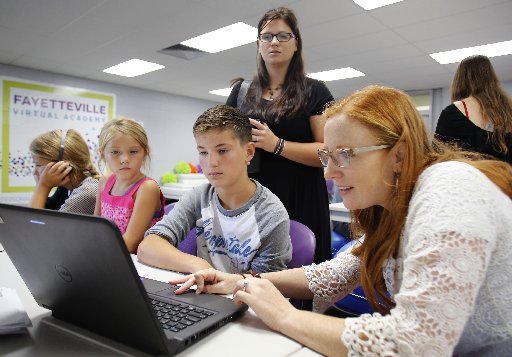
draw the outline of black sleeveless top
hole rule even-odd
[[[438,139],[447,142],[455,142],[467,150],[478,152],[484,154],[490,155],[498,159],[512,164],[512,133],[507,134],[506,139],[508,150],[506,154],[499,152],[495,150],[490,139],[490,132],[479,127],[471,121],[452,103],[443,110],[439,118],[435,132]]]

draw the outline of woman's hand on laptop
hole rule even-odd
[[[284,321],[293,321],[296,317],[298,311],[282,294],[270,280],[266,279],[261,279],[249,277],[247,279],[236,283],[236,287],[233,293],[233,301],[238,304],[245,304],[249,306],[263,322],[273,330],[285,333],[289,336],[289,333],[283,332],[282,328]]]
[[[196,293],[199,294],[203,292],[207,293],[224,294],[231,294],[235,288],[238,281],[243,279],[242,275],[225,273],[214,269],[205,269],[190,275],[170,280],[169,283],[174,284],[184,284],[175,291],[176,294],[181,294],[187,291],[191,286],[196,285]]]

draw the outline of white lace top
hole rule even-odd
[[[416,185],[402,235],[398,258],[388,260],[384,267],[386,286],[396,305],[386,317],[376,313],[345,319],[345,330],[339,333],[351,356],[512,356],[512,201],[478,170],[467,164],[456,162],[435,164],[423,172]],[[330,261],[305,267],[310,289],[314,294],[314,309],[325,308],[342,297],[360,283],[360,263],[358,258],[347,252]]]

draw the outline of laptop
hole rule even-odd
[[[174,295],[175,286],[165,283],[139,277],[121,234],[114,223],[102,217],[65,213],[55,211],[0,204],[0,241],[38,304],[52,311],[52,315],[56,318],[151,354],[163,354],[172,355],[183,350],[228,322],[242,315],[248,308],[244,305],[235,305],[231,299],[218,295],[202,294],[198,295],[191,291],[181,295]]]

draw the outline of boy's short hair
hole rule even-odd
[[[240,141],[242,145],[252,140],[252,128],[248,116],[242,113],[239,109],[224,105],[218,105],[207,110],[199,116],[193,126],[193,134],[194,136],[214,130],[223,130],[230,129]]]

